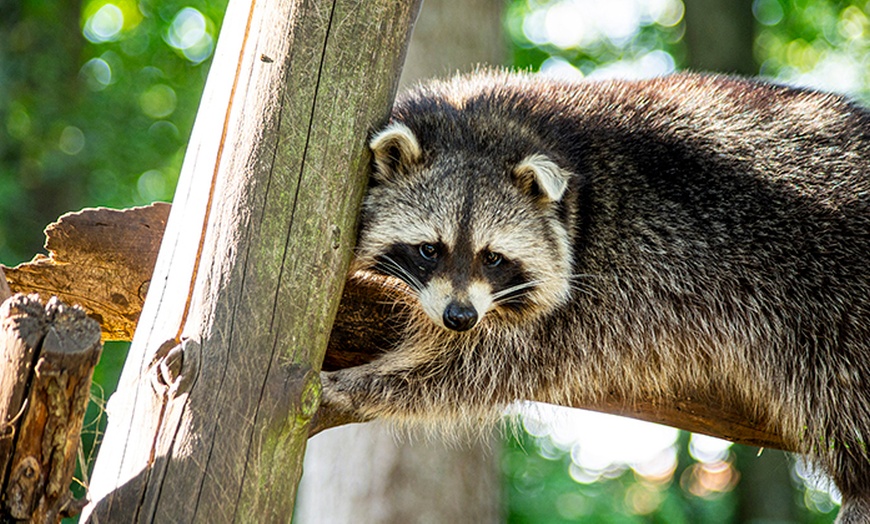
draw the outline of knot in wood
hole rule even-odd
[[[333,250],[339,249],[341,245],[341,231],[338,225],[333,225],[331,236],[331,246]]]
[[[167,393],[171,396],[177,396],[189,391],[198,374],[199,351],[200,345],[191,339],[184,339],[179,345],[172,339],[163,343],[156,353],[152,363],[152,385],[158,394]]]
[[[39,462],[34,456],[26,456],[14,466],[10,477],[6,494],[6,504],[10,515],[16,519],[30,519],[33,511],[34,496],[41,477],[41,467]]]

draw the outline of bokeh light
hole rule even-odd
[[[574,466],[570,473],[577,482],[590,483],[601,478],[620,474],[629,468],[639,475],[657,481],[673,472],[676,462],[675,444],[678,433],[676,429],[659,425],[607,414],[577,410],[544,404],[525,403],[519,408],[525,430],[540,440],[544,449],[550,446],[559,450],[569,452]]]
[[[80,128],[73,126],[67,126],[62,130],[59,140],[58,146],[61,151],[68,155],[76,155],[84,149],[85,145],[85,135]]]
[[[734,489],[739,480],[739,475],[730,460],[719,460],[711,462],[698,462],[691,465],[684,471],[680,479],[680,485],[687,492],[697,497],[708,499],[717,497]]]
[[[102,58],[93,58],[85,63],[80,70],[80,76],[91,91],[101,91],[111,84],[113,79],[111,66]]]
[[[136,187],[140,198],[144,201],[151,202],[159,200],[166,200],[168,192],[166,176],[159,170],[149,170],[139,176]]]
[[[762,75],[772,77],[792,84],[852,95],[870,102],[870,3],[856,1],[848,2],[810,2],[806,0],[794,0],[787,10],[781,0],[754,0],[753,13],[761,28],[755,42],[755,54]]]
[[[110,41],[117,39],[123,27],[124,21],[124,15],[120,8],[116,5],[108,2],[98,9],[97,12],[88,18],[83,31],[84,36],[90,41],[96,43],[100,43]]]
[[[838,490],[831,480],[802,457],[798,457],[792,470],[792,474],[795,480],[804,486],[804,503],[807,508],[819,513],[828,513],[842,503],[842,497]]]
[[[172,114],[176,108],[177,98],[175,91],[170,87],[164,84],[157,84],[150,87],[141,94],[139,100],[142,111],[148,116],[155,119],[164,118]]]
[[[530,66],[555,76],[576,78],[585,76],[634,78],[659,76],[674,71],[676,61],[672,53],[679,48],[685,9],[681,0],[613,0],[609,2],[590,0],[559,0],[543,1],[514,2],[511,16],[521,19],[508,18],[507,29],[520,49],[538,49],[550,56],[542,56],[530,51],[525,63],[522,50],[518,56],[521,67]]]
[[[692,434],[689,444],[689,454],[696,460],[703,463],[713,463],[726,460],[729,455],[729,450],[733,445],[731,442],[705,435],[697,434]]]
[[[115,41],[120,39],[123,31],[128,31],[136,27],[142,21],[142,15],[135,0],[115,0],[108,2],[104,0],[93,0],[85,5],[82,17],[84,21],[82,32],[85,38],[92,43],[101,43]]]
[[[172,47],[182,53],[185,58],[194,63],[199,63],[210,57],[213,51],[214,40],[209,31],[209,22],[199,10],[191,7],[185,7],[176,14],[166,34],[166,42]]]

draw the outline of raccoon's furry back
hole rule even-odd
[[[378,362],[329,376],[324,399],[352,406],[369,416],[429,417],[442,413],[453,417],[523,398],[573,405],[614,392],[629,400],[684,395],[717,399],[775,427],[791,444],[817,458],[849,501],[861,500],[870,513],[870,302],[870,113],[839,96],[742,79],[688,74],[645,81],[567,82],[530,75],[483,73],[424,85],[398,99],[389,125],[400,125],[414,154],[392,154],[400,163],[413,156],[413,174],[474,188],[463,216],[490,212],[500,185],[515,184],[516,165],[537,154],[567,172],[567,189],[542,208],[567,229],[570,296],[526,315],[480,320],[481,325],[463,333],[440,332],[423,314],[414,316],[401,343]],[[402,183],[384,179],[363,208],[360,252],[379,253],[379,237],[371,234],[386,217],[400,224],[403,213],[379,205]],[[454,197],[421,192],[416,201],[426,209],[452,204]],[[522,252],[515,264],[546,263],[532,258],[558,256]]]

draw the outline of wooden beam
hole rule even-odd
[[[369,132],[387,119],[419,1],[359,0],[231,0],[227,12],[143,309],[118,389],[109,402],[109,426],[97,459],[84,518],[107,522],[273,521],[290,519],[310,421],[319,404],[319,371],[354,244],[355,225],[370,159],[366,143]]]

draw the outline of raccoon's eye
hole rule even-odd
[[[485,266],[490,267],[495,267],[499,265],[503,260],[503,256],[499,253],[494,252],[490,251],[486,251],[483,255],[483,262]]]
[[[434,244],[424,243],[419,245],[418,249],[420,254],[424,259],[428,260],[433,261],[437,259],[439,255],[439,250]]]

